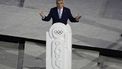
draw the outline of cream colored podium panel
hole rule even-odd
[[[61,23],[56,23],[54,24],[53,24],[49,31],[49,32],[46,33],[46,38],[47,36],[46,41],[46,69],[71,69],[72,51],[72,44],[71,40],[72,42],[72,36],[71,38],[72,34],[71,29],[69,25],[70,24],[65,25]]]

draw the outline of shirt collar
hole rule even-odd
[[[61,11],[63,11],[63,8],[61,8]],[[59,10],[58,7],[57,9]]]

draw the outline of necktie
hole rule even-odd
[[[59,9],[59,17],[60,19],[62,14],[61,13],[61,9]]]

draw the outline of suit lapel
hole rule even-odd
[[[65,12],[65,8],[63,7],[62,15],[61,20],[63,17]]]
[[[57,12],[55,14],[58,19],[59,19],[58,11],[57,6],[55,10]]]

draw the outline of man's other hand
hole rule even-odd
[[[39,14],[42,18],[43,19],[45,17],[42,10]]]
[[[77,16],[75,17],[76,21],[80,21],[79,20],[81,17],[82,16]]]

